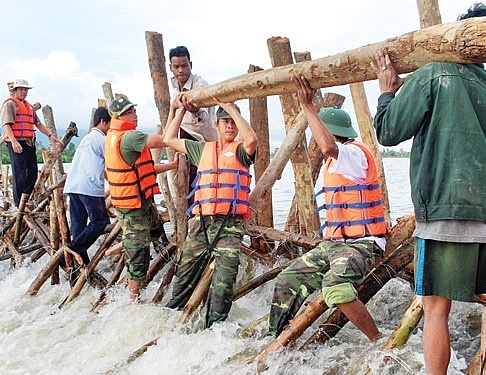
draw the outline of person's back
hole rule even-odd
[[[486,193],[482,185],[486,177],[486,73],[481,65],[473,64],[431,63],[419,68],[405,80],[398,75],[389,56],[378,50],[370,67],[377,76],[381,93],[374,122],[378,141],[383,145],[395,145],[407,139],[413,138],[410,162],[411,189],[416,221],[414,259],[415,281],[414,285],[415,293],[421,297],[424,313],[424,320],[422,338],[426,373],[446,375],[450,359],[450,338],[448,322],[452,301],[473,302],[476,294],[486,294],[486,212],[484,208]],[[476,3],[458,19],[486,16],[486,4]]]
[[[379,110],[375,118],[376,127],[380,143],[385,146],[394,146],[407,139],[414,137],[410,160],[410,176],[414,206],[417,221],[426,221],[440,219],[465,219],[486,221],[486,214],[482,208],[483,203],[486,199],[486,190],[482,189],[482,183],[486,178],[486,168],[481,167],[486,157],[486,101],[481,99],[486,97],[486,72],[481,65],[473,64],[439,63],[435,62],[421,67],[408,77],[402,89],[408,95],[399,95],[391,101],[393,94],[389,93],[389,105],[384,112]],[[407,122],[403,123],[405,117]]]

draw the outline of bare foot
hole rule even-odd
[[[66,246],[65,245],[62,249],[67,252],[71,254],[75,259],[76,261],[79,265],[83,265],[84,263],[82,258],[81,255],[72,250]]]
[[[111,247],[106,251],[105,255],[108,256],[112,256],[116,255],[121,254],[124,252],[123,244],[121,242]]]

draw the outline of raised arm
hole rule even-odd
[[[232,118],[235,124],[238,129],[239,135],[243,145],[248,155],[253,155],[256,150],[258,140],[256,134],[252,128],[246,120],[242,116],[235,107],[233,102],[225,103],[221,102],[216,98],[214,98],[215,102],[225,110]]]
[[[174,149],[175,150],[185,154],[187,153],[184,140],[178,137],[179,130],[186,110],[183,105],[180,94],[172,103],[170,109],[167,125],[163,135],[163,141],[165,145]]]
[[[291,80],[295,85],[297,89],[297,93],[300,104],[304,112],[312,133],[322,152],[326,156],[337,159],[338,153],[338,147],[335,138],[323,123],[319,116],[317,109],[313,103],[314,91],[310,86],[307,80],[302,75],[294,74],[291,78]]]

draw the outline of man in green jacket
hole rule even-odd
[[[452,300],[473,302],[475,294],[486,293],[486,190],[483,185],[486,180],[486,72],[481,64],[429,63],[418,69],[405,80],[397,75],[388,55],[378,52],[371,66],[378,78],[381,93],[374,122],[378,140],[383,146],[394,146],[405,140],[413,138],[410,160],[411,191],[416,220],[415,241],[415,292],[422,297],[424,312],[423,347],[427,374],[446,374],[450,358],[450,340],[448,320]],[[486,16],[486,5],[476,2],[460,19]],[[394,96],[401,86],[400,94]]]

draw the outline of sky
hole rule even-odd
[[[102,84],[109,81],[114,93],[125,93],[137,106],[139,130],[154,132],[159,121],[149,69],[145,31],[162,33],[166,59],[170,48],[180,45],[189,47],[194,72],[212,84],[246,73],[250,64],[266,69],[272,68],[266,40],[277,36],[289,38],[292,52],[310,52],[313,59],[336,54],[401,35],[420,28],[416,0],[308,0],[304,1],[260,0],[233,1],[213,0],[87,0],[83,1],[61,0],[3,1],[0,46],[0,87],[4,87],[4,98],[8,97],[7,82],[24,77],[33,87],[26,100],[50,106],[53,110],[56,127],[61,137],[71,120],[81,129],[88,130],[92,110],[103,96]],[[278,147],[285,134],[282,114],[278,97],[268,97],[271,149]],[[474,0],[438,0],[443,23],[452,22],[472,4]],[[323,93],[332,92],[346,96],[343,108],[350,113],[355,127],[357,127],[348,86],[321,89]],[[368,81],[365,85],[370,111],[374,115],[379,94],[377,81]],[[236,101],[248,120],[248,100]],[[408,149],[408,143],[398,146]],[[172,76],[167,65],[168,77]],[[40,142],[48,142],[40,136]]]

